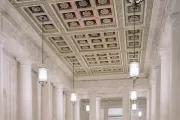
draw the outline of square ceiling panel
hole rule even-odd
[[[149,30],[153,0],[145,0],[135,9],[136,13],[134,16],[133,10],[133,6],[125,0],[47,0],[43,1],[35,0],[8,0],[14,7],[34,29],[41,36],[42,21],[44,23],[43,28],[45,34],[44,38],[49,45],[59,57],[67,66],[72,72],[73,64],[74,62],[75,66],[75,73],[80,76],[83,75],[87,76],[91,75],[106,74],[128,74],[128,67],[130,62],[135,61],[140,61],[141,72],[143,72],[144,63]],[[134,18],[136,22],[135,31],[133,29],[133,24]],[[136,48],[134,56],[134,44]]]
[[[142,25],[144,22],[144,17],[145,3],[147,1],[145,1],[140,4],[139,3],[135,9],[135,16],[134,13],[134,6],[131,5],[133,4],[127,3],[127,1],[125,0],[124,5],[125,22],[126,27],[127,26],[131,26],[130,25],[134,24],[134,18],[135,20],[136,25]]]
[[[100,66],[105,65],[115,65],[117,64],[122,65],[122,57],[120,52],[111,52],[105,53],[101,52],[101,53],[92,54],[88,54],[84,55],[84,58],[86,62],[89,66],[97,66],[102,65]]]
[[[142,46],[142,40],[143,30],[141,29],[136,29],[135,31],[133,30],[129,30],[125,31],[126,33],[125,32],[126,36],[126,45],[127,49],[131,48],[132,50],[134,47],[134,39],[135,41],[135,48],[141,48]]]
[[[120,47],[120,41],[118,35],[118,33],[113,31],[109,31],[107,32],[97,32],[82,34],[78,34],[71,36],[72,40],[73,40],[77,47],[80,52],[91,51],[96,51],[109,50],[118,49],[119,51]]]
[[[52,4],[52,7],[61,22],[68,32],[69,31],[74,31],[86,29],[94,29],[98,27],[115,27],[116,25],[116,19],[114,11],[115,11],[114,6],[113,0],[79,0],[81,1],[76,1],[60,2]]]
[[[61,36],[50,36],[52,37],[48,37],[49,42],[57,49],[58,49],[59,52],[64,53],[72,53],[72,51],[70,47],[70,44],[69,46],[65,39]]]
[[[116,73],[124,73],[123,67],[121,66],[110,66],[106,67],[91,67],[91,70],[92,74],[96,74],[94,75],[99,74],[103,74]]]
[[[132,51],[131,52],[127,52],[127,63],[130,64],[132,62],[142,62],[140,60],[141,56],[141,52],[139,51],[134,51],[136,52]]]
[[[42,28],[42,23],[43,25],[43,29],[45,33],[56,33],[58,32],[57,28],[54,24],[45,10],[46,9],[41,6],[43,5],[34,5],[36,6],[23,7],[23,9],[26,15],[27,13],[30,18],[31,16],[31,18],[35,24],[39,27],[40,31]]]

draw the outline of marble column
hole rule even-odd
[[[156,120],[156,69],[153,67],[150,73],[149,82],[150,80],[150,91],[151,89],[150,96],[151,96],[150,99],[151,99],[149,105],[150,103],[150,116],[151,120]]]
[[[53,90],[52,91],[52,86],[50,82],[49,82],[42,87],[41,88],[41,112],[40,110],[41,114],[41,120],[47,120],[52,119],[52,103],[51,99]]]
[[[156,120],[156,85],[155,80],[151,80],[151,104],[150,102],[151,106],[151,113],[150,111],[151,115],[151,120]]]
[[[63,103],[64,107],[63,105],[64,109],[63,107],[64,113],[64,120],[66,120],[66,96],[67,95],[63,94]]]
[[[173,4],[175,5],[172,7],[177,10],[171,12],[175,13],[171,15],[171,21],[172,23],[171,28],[172,32],[171,30],[172,37],[171,35],[172,47],[172,52],[171,56],[172,58],[171,71],[172,77],[170,85],[170,96],[171,94],[170,99],[170,119],[172,120],[176,120],[180,119],[180,71],[179,73],[180,69],[180,32],[179,34],[180,28],[180,9],[179,4],[180,6],[180,1],[178,0],[173,0],[177,2]]]
[[[154,69],[156,69],[156,105],[155,109],[156,115],[156,119],[154,120],[160,120],[160,91],[161,77],[161,71],[160,66],[158,66]]]
[[[83,108],[85,109],[80,112],[85,116],[81,116],[84,117],[85,120],[89,120],[90,116],[89,118],[89,112],[86,111],[86,106]]]
[[[100,120],[101,106],[101,98],[100,97],[96,97],[96,120]]]
[[[20,74],[19,79],[20,77],[19,82],[19,91],[18,108],[18,112],[19,112],[18,116],[18,120],[33,120],[32,105],[33,101],[32,100],[32,73],[31,68],[32,70],[31,65],[32,63],[30,59],[26,58],[19,58],[17,59],[20,63]]]
[[[170,94],[169,96],[170,90],[170,50],[167,48],[162,48],[161,50],[160,48],[159,54],[160,52],[161,64],[161,79],[162,83],[161,81],[160,92],[161,92],[160,97],[160,120],[169,120],[169,104]]]
[[[74,113],[75,117],[75,120],[80,120],[80,99],[78,95],[77,97],[77,101],[74,106],[74,110],[75,114]]]
[[[55,103],[55,107],[54,105],[55,109],[55,120],[64,120],[64,108],[63,110],[64,105],[63,102],[64,104],[63,93],[63,85],[61,84],[59,85],[55,85],[54,91],[54,95],[55,101],[54,99]]]
[[[4,106],[3,101],[3,44],[2,46],[3,42],[3,41],[1,37],[0,38],[0,119],[3,120],[4,119],[3,115],[4,117],[4,113],[3,106]]]
[[[89,120],[96,120],[96,94],[95,93],[91,93],[90,96],[90,109]]]
[[[130,111],[130,105],[129,92],[127,91],[123,93],[123,120],[130,120],[130,113],[131,109]]]
[[[104,120],[108,120],[108,109],[109,109],[107,105],[106,105],[104,109]]]
[[[147,107],[146,109],[147,113],[147,117],[146,115],[147,119],[147,120],[151,120],[151,104],[150,106],[151,100],[151,89],[149,88],[147,92],[147,98],[146,96],[147,102]]]
[[[72,103],[71,102],[71,93],[66,93],[66,120],[74,120],[74,116],[73,118],[74,115],[73,112],[74,112]]]

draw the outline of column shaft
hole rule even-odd
[[[150,107],[151,99],[151,93],[150,88],[147,92],[147,109],[146,107],[147,111],[146,109],[147,113],[147,117],[146,115],[147,119],[147,120],[151,120],[151,105]]]
[[[64,112],[64,120],[66,120],[66,96],[67,95],[63,94],[63,100],[64,110],[63,108]]]
[[[96,120],[100,120],[100,116],[101,108],[101,98],[100,97],[96,97]]]
[[[172,42],[172,52],[171,56],[172,58],[171,71],[172,77],[170,85],[171,85],[170,88],[171,89],[170,92],[171,96],[170,97],[170,119],[173,120],[178,120],[180,117],[180,71],[180,39],[180,32],[179,34],[180,28],[180,8],[178,11],[179,6],[178,6],[180,1],[178,0],[173,0],[177,2],[179,2],[174,4],[175,5],[173,9],[175,9],[177,10],[174,15],[170,16],[173,18],[171,18],[173,22],[171,34],[172,34],[171,40]]]
[[[160,120],[160,91],[161,77],[161,71],[160,67],[156,67],[156,111],[155,109],[156,115],[156,120]]]
[[[64,120],[64,111],[63,106],[64,108],[63,103],[64,103],[63,94],[63,87],[64,86],[60,85],[56,87],[55,87],[54,91],[55,99],[55,116],[56,120]]]
[[[72,110],[72,106],[73,108],[71,101],[71,95],[69,94],[67,94],[66,99],[66,120],[74,120],[73,117],[74,116],[72,112],[74,112],[74,110]]]
[[[96,95],[94,94],[90,94],[90,109],[89,120],[96,120]]]
[[[2,120],[4,119],[3,115],[4,117],[4,113],[3,106],[4,106],[3,101],[3,46],[0,42],[0,112],[1,110],[0,115],[0,119]]]
[[[130,120],[130,110],[131,112],[130,107],[130,103],[129,96],[129,92],[125,92],[123,96],[123,120]]]
[[[51,109],[52,105],[51,98],[49,98],[53,96],[51,96],[52,92],[51,87],[51,83],[46,84],[44,87],[41,88],[41,120],[47,120],[52,119],[52,115],[51,113],[52,107]]]
[[[156,120],[156,86],[153,82],[151,85],[151,120]]]
[[[74,108],[75,106],[74,110],[75,114],[75,120],[80,120],[80,99],[78,99],[77,102],[76,101]]]
[[[104,120],[108,120],[108,106],[106,106],[104,110]]]
[[[32,81],[31,68],[31,64],[30,60],[25,59],[21,59],[20,62],[20,72],[19,89],[19,105],[18,103],[19,109],[19,113],[18,117],[20,117],[17,119],[22,120],[33,120],[32,105]]]
[[[169,100],[170,94],[169,96],[170,90],[170,53],[169,49],[162,49],[160,50],[161,64],[161,82],[162,80],[160,90],[161,91],[160,100],[160,120],[169,120]]]

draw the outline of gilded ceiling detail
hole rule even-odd
[[[124,74],[128,73],[128,66],[131,61],[139,61],[141,65],[141,72],[143,72],[145,54],[148,37],[150,20],[151,19],[152,1],[154,0],[146,0],[139,5],[136,9],[136,15],[133,14],[133,7],[125,0],[32,0],[8,0],[15,8],[24,18],[35,30],[41,36],[41,28],[42,22],[44,23],[43,28],[45,32],[45,40],[54,51],[59,57],[67,66],[70,69],[72,69],[73,61],[75,65],[75,70],[77,75],[86,75],[109,74]],[[135,36],[136,56],[133,55],[134,37],[135,32]],[[133,30],[133,22],[134,18],[136,22],[136,31]]]

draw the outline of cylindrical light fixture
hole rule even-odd
[[[137,105],[138,104],[134,103],[132,105],[132,109],[131,107],[132,111],[136,111],[137,109]]]
[[[130,77],[134,79],[133,80],[139,77],[139,63],[137,62],[131,62],[130,65]]]
[[[86,105],[86,112],[89,112],[90,110],[90,106],[88,105]]]
[[[43,84],[46,83],[47,83],[47,69],[44,67],[40,67],[38,71],[38,75],[39,83]]]
[[[137,91],[136,90],[132,90],[130,95],[130,99],[133,101],[137,100]]]
[[[142,111],[139,111],[138,113],[138,117],[141,118],[142,116]]]
[[[71,93],[71,102],[74,103],[77,101],[76,93],[72,92],[74,93]]]

